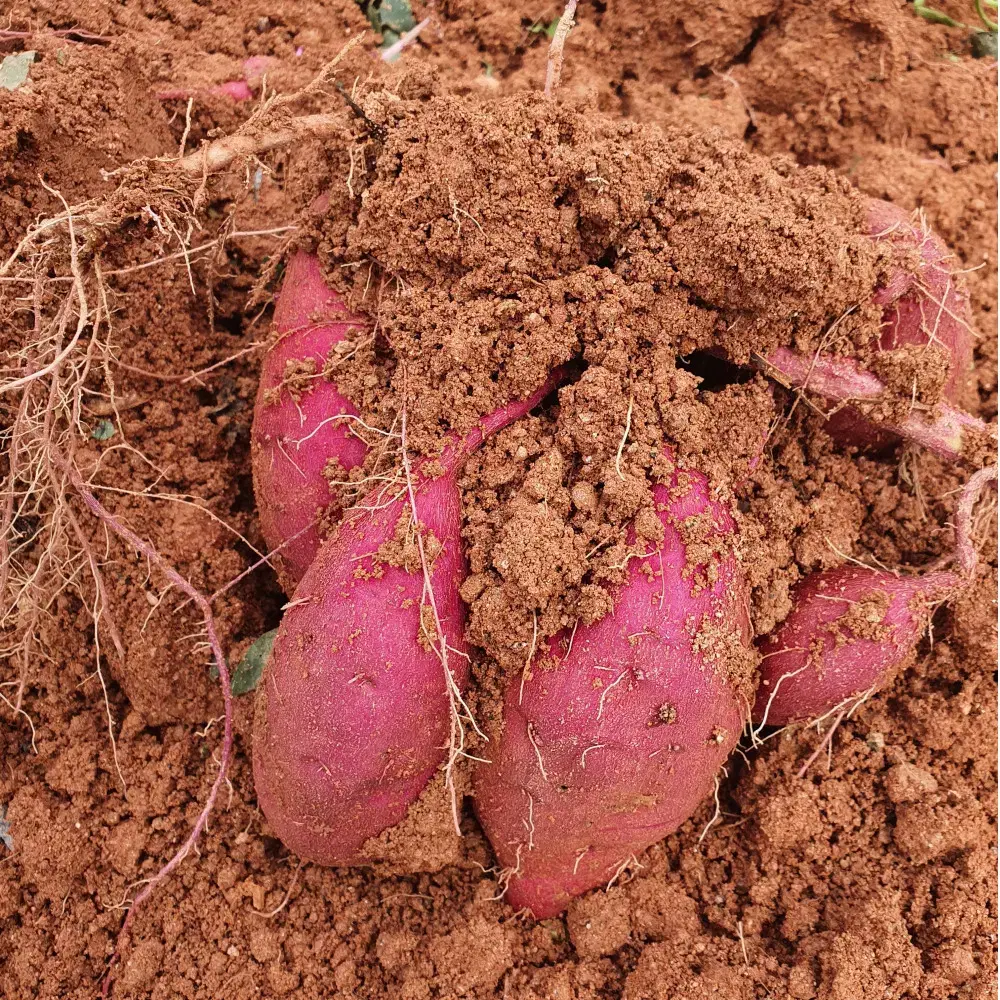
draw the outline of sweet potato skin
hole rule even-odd
[[[279,60],[268,56],[252,56],[243,61],[241,78],[230,80],[204,89],[183,87],[160,88],[154,93],[158,99],[166,101],[173,100],[184,100],[206,94],[225,96],[238,103],[251,100],[262,84],[266,74],[279,66]]]
[[[339,295],[326,285],[318,258],[300,251],[289,259],[273,319],[280,338],[268,351],[263,361],[251,436],[251,456],[254,485],[262,534],[269,548],[279,550],[272,559],[285,592],[291,594],[318,551],[322,540],[317,521],[331,501],[330,485],[324,474],[329,459],[336,459],[344,472],[363,462],[368,446],[352,433],[348,421],[330,421],[337,414],[357,415],[357,409],[329,379],[319,375],[333,347],[365,324],[346,310]],[[289,365],[310,364],[318,376],[307,380],[303,392],[290,390],[285,380]]]
[[[956,592],[962,581],[951,572],[934,572],[922,577],[897,577],[887,572],[848,565],[807,576],[792,589],[793,609],[783,623],[761,642],[761,680],[753,713],[754,723],[781,726],[793,721],[817,718],[889,679],[895,669],[907,659],[927,626],[933,604]]]
[[[253,741],[253,768],[258,801],[276,835],[299,856],[326,865],[364,864],[363,843],[402,820],[443,759],[451,720],[442,663],[428,643],[419,642],[424,581],[420,566],[391,566],[380,560],[376,551],[393,537],[398,523],[410,513],[404,497],[385,508],[345,521],[312,561],[282,622],[272,654],[258,690]],[[465,610],[457,591],[466,570],[460,543],[460,498],[452,476],[425,482],[416,495],[424,530],[444,545],[432,565],[431,580],[449,648],[449,666],[459,688],[466,684],[468,669],[464,632]]]
[[[516,908],[527,907],[538,919],[560,913],[572,897],[611,880],[622,863],[682,824],[711,791],[717,771],[735,745],[748,712],[748,702],[729,672],[734,655],[752,668],[746,586],[732,550],[735,526],[726,508],[709,499],[708,482],[700,473],[677,473],[671,485],[653,487],[665,539],[646,557],[632,561],[627,582],[616,590],[614,612],[592,625],[578,627],[568,652],[569,634],[556,635],[547,648],[548,658],[525,679],[512,677],[506,690],[502,734],[486,751],[492,762],[476,766],[475,810],[509,879],[506,898]],[[709,585],[690,567],[682,533],[686,519],[709,513],[713,522]]]

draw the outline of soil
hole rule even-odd
[[[650,488],[674,462],[706,473],[737,516],[754,633],[764,636],[789,613],[789,588],[806,573],[856,559],[914,572],[948,554],[962,469],[908,446],[859,453],[825,432],[823,415],[769,385],[747,362],[780,343],[813,352],[830,321],[845,314],[834,350],[866,356],[878,336],[879,310],[864,305],[900,258],[863,235],[865,194],[922,211],[963,269],[977,335],[967,410],[993,422],[997,412],[997,63],[972,57],[967,32],[927,22],[898,0],[581,3],[556,103],[541,98],[553,4],[413,3],[430,24],[396,64],[376,60],[373,40],[352,50],[337,71],[363,116],[328,87],[302,106],[342,116],[339,140],[307,140],[215,176],[180,217],[109,218],[100,254],[106,277],[109,351],[90,374],[74,459],[99,485],[102,500],[206,595],[223,589],[257,562],[263,549],[250,473],[250,424],[281,254],[294,247],[316,248],[331,280],[375,329],[336,374],[371,426],[389,428],[405,402],[414,449],[429,454],[508,399],[531,392],[554,364],[571,360],[570,382],[531,415],[495,435],[467,461],[461,477],[475,713],[486,719],[531,641],[608,612],[603,584],[621,581],[627,526],[654,523]],[[254,696],[236,698],[236,756],[211,821],[194,851],[137,912],[111,995],[138,998],[661,998],[976,998],[996,995],[996,530],[991,516],[980,517],[976,583],[939,610],[915,658],[842,724],[804,778],[798,772],[826,734],[825,725],[791,727],[729,759],[717,796],[605,889],[575,900],[564,917],[536,922],[502,900],[493,855],[467,800],[456,838],[442,781],[435,779],[403,825],[372,846],[373,868],[324,869],[288,854],[257,809],[249,760]],[[18,606],[33,643],[0,665],[5,698],[26,678],[19,715],[0,704],[0,797],[13,849],[0,846],[0,996],[97,997],[129,900],[186,839],[218,768],[222,706],[196,611],[136,554],[73,506],[107,589],[98,606],[79,541],[60,551],[43,607]],[[0,53],[35,50],[29,84],[0,93],[0,261],[6,261],[33,222],[114,191],[116,168],[233,131],[254,109],[210,88],[241,76],[245,58],[268,55],[268,82],[284,93],[300,88],[368,22],[352,0],[251,6],[45,1],[12,6]],[[279,618],[287,597],[266,564],[221,593],[212,604],[231,663]],[[0,345],[15,352],[31,338],[31,295],[0,283]],[[939,355],[879,360],[933,399],[945,380]],[[189,221],[192,246],[231,232],[222,251],[184,258],[169,226]],[[14,424],[17,398],[0,397],[2,427]],[[936,4],[961,21],[973,17],[960,0]]]

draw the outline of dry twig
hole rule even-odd
[[[562,69],[564,48],[566,40],[573,26],[577,5],[577,0],[568,0],[564,11],[558,23],[549,46],[544,94],[547,99],[551,99],[560,82]]]

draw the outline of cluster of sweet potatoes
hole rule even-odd
[[[635,551],[624,582],[609,590],[614,612],[545,641],[538,653],[548,666],[508,678],[501,734],[474,768],[475,811],[505,873],[509,901],[541,917],[559,912],[574,895],[609,881],[621,863],[679,826],[704,799],[747,723],[779,725],[822,715],[877,686],[912,652],[935,605],[963,586],[963,574],[942,569],[916,578],[851,565],[806,576],[794,590],[792,613],[770,636],[752,636],[744,571],[733,551],[738,525],[703,473],[678,467],[668,445],[663,466],[674,471],[652,486],[659,522],[628,538]],[[325,284],[317,258],[301,252],[289,261],[275,316],[278,338],[264,361],[253,434],[254,475],[262,526],[287,590],[294,591],[259,691],[254,739],[254,773],[259,802],[276,834],[300,856],[333,866],[365,863],[364,843],[400,821],[434,775],[452,762],[467,710],[463,695],[471,671],[460,588],[465,574],[457,474],[465,457],[489,434],[524,416],[565,377],[559,370],[529,399],[508,403],[464,439],[447,438],[437,459],[419,462],[407,452],[405,414],[392,431],[404,468],[397,488],[380,487],[356,501],[333,527],[324,521],[332,471],[341,476],[364,461],[368,445],[355,431],[359,411],[337,389],[327,362],[362,323]],[[892,240],[911,262],[875,293],[884,312],[881,348],[934,345],[948,353],[950,369],[943,396],[960,403],[971,362],[970,312],[939,240],[890,204],[871,202],[868,228],[873,240]],[[890,445],[893,435],[848,405],[830,423],[839,438],[869,447]],[[843,362],[820,355],[806,360],[820,380]],[[780,372],[805,361],[786,349],[767,360]],[[694,518],[703,526],[695,549],[686,528]]]

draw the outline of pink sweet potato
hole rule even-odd
[[[884,307],[883,324],[880,346],[883,350],[892,350],[906,345],[921,346],[933,343],[947,349],[951,359],[951,373],[944,390],[945,397],[954,402],[961,403],[967,390],[966,382],[972,370],[973,338],[969,297],[955,279],[955,258],[943,243],[924,223],[893,203],[872,199],[868,209],[868,230],[877,243],[889,242],[903,250],[917,250],[920,260],[915,268],[900,268],[887,285],[876,292],[875,301]]]
[[[273,320],[281,338],[269,349],[262,366],[251,439],[253,476],[262,533],[270,549],[277,549],[273,562],[286,592],[291,593],[320,548],[321,536],[317,522],[331,502],[330,478],[341,479],[344,473],[363,461],[368,446],[352,432],[350,419],[336,420],[337,415],[357,416],[357,409],[322,372],[336,344],[359,331],[365,323],[348,313],[339,296],[326,285],[317,257],[300,251],[289,260]]]
[[[963,580],[952,572],[936,571],[921,577],[897,577],[888,572],[851,565],[809,575],[793,589],[794,608],[784,622],[761,643],[761,680],[753,715],[756,724],[783,725],[791,721],[817,718],[890,679],[894,670],[910,655],[927,626],[933,604],[953,595]]]
[[[527,907],[539,918],[559,913],[573,896],[612,880],[622,863],[679,826],[710,793],[715,775],[737,741],[748,712],[747,684],[753,669],[745,582],[732,550],[735,526],[725,507],[711,500],[707,479],[699,473],[676,472],[669,487],[656,485],[654,494],[664,532],[663,542],[630,564],[627,582],[616,589],[614,612],[594,624],[552,638],[546,659],[525,678],[512,677],[506,692],[502,735],[489,751],[492,763],[477,765],[474,802],[480,820],[509,879],[507,897],[514,907]],[[691,566],[692,534],[700,530],[702,566]]]
[[[923,220],[889,202],[871,199],[868,205],[868,232],[876,243],[887,244],[898,253],[900,264],[885,286],[876,290],[873,301],[883,307],[882,328],[878,348],[887,351],[909,346],[922,347],[932,344],[947,351],[950,370],[942,392],[946,402],[962,405],[968,395],[973,353],[973,330],[968,295],[957,283],[953,256]],[[875,451],[890,447],[899,441],[899,429],[875,425],[852,406],[845,406],[833,412],[825,428],[838,440]],[[825,369],[834,366],[845,372],[846,360],[823,355],[808,359],[810,388],[815,388]],[[865,375],[862,371],[854,384],[844,387],[846,395],[829,397],[839,402],[863,397]],[[778,353],[768,360],[781,369]]]
[[[268,666],[258,688],[253,745],[253,763],[258,802],[279,838],[299,856],[330,866],[365,863],[364,842],[399,822],[444,760],[452,739],[457,697],[467,681],[469,667],[464,636],[465,611],[458,591],[466,570],[461,544],[461,509],[456,478],[464,457],[492,432],[524,415],[553,387],[550,380],[528,400],[507,405],[485,419],[462,441],[452,441],[439,460],[445,473],[431,479],[414,470],[415,488],[380,506],[378,496],[369,497],[370,509],[346,519],[323,546],[306,572],[281,625]],[[415,506],[420,527],[414,531],[412,513]],[[429,569],[424,576],[421,548]]]
[[[156,90],[156,97],[161,100],[185,100],[203,93],[228,97],[237,102],[250,100],[263,82],[265,75],[279,63],[274,57],[254,56],[246,59],[242,65],[242,78],[227,81],[204,89],[178,87]]]

